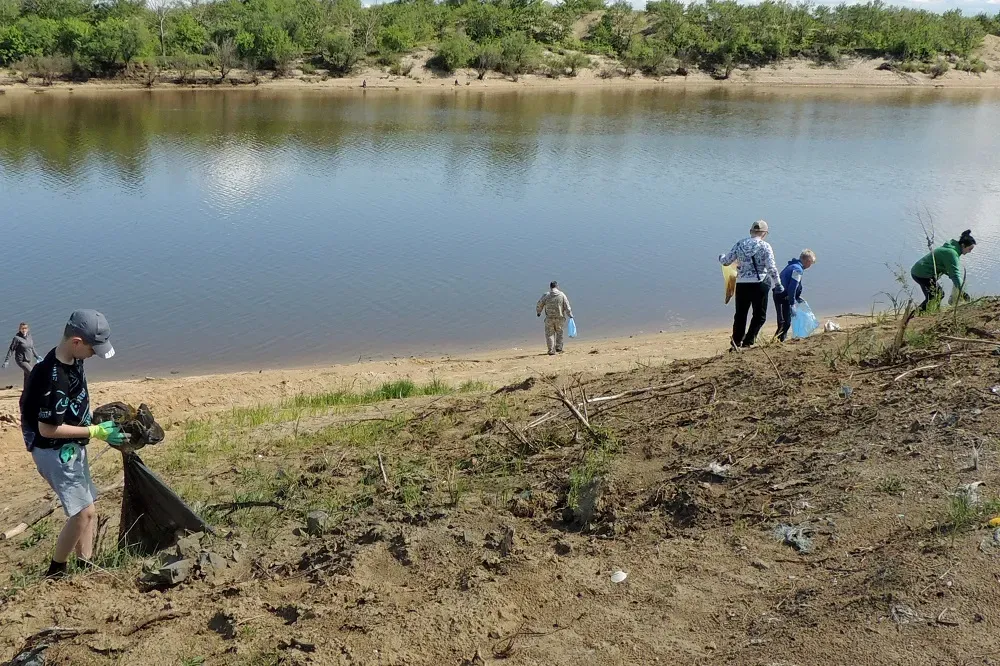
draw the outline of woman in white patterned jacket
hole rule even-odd
[[[764,240],[769,233],[766,221],[759,220],[750,227],[750,235],[736,243],[728,253],[719,256],[720,263],[725,266],[738,262],[738,273],[735,297],[735,312],[731,343],[733,349],[753,346],[758,333],[765,322],[768,299],[768,291],[773,287],[775,295],[783,292],[771,245]],[[752,318],[747,329],[747,315],[752,308]]]

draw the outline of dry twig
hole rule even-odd
[[[184,616],[189,615],[188,611],[168,610],[147,617],[140,621],[121,635],[126,636],[130,636],[138,632],[148,626],[152,624]]]

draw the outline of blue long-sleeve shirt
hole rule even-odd
[[[794,259],[789,261],[780,274],[780,280],[783,287],[790,306],[794,306],[801,298],[802,288],[802,277],[804,269],[800,259]]]

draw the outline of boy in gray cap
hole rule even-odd
[[[94,356],[111,358],[115,353],[110,341],[110,328],[104,315],[94,310],[78,310],[72,314],[65,328],[62,342],[34,367],[20,402],[22,432],[27,450],[31,453],[38,470],[60,500],[68,519],[58,538],[47,576],[58,577],[65,575],[68,556],[75,551],[78,558],[86,563],[91,560],[96,514],[94,503],[98,494],[91,479],[86,446],[90,438],[102,439],[115,447],[125,442],[125,436],[112,421],[92,426],[89,395],[83,360]]]

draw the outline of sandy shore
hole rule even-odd
[[[539,91],[595,89],[626,90],[649,88],[678,88],[805,87],[968,89],[1000,89],[1000,38],[987,39],[980,56],[991,68],[981,75],[952,70],[942,77],[934,78],[922,73],[908,74],[879,70],[883,60],[846,59],[838,66],[818,66],[809,60],[791,59],[769,67],[736,69],[728,80],[717,81],[704,72],[693,70],[687,76],[649,77],[638,74],[628,77],[601,78],[601,73],[608,65],[595,57],[595,67],[580,71],[576,77],[551,78],[540,75],[525,75],[514,81],[492,72],[483,80],[479,80],[474,70],[466,69],[445,76],[425,67],[431,51],[418,52],[403,59],[413,67],[407,76],[391,75],[381,68],[366,68],[349,77],[333,78],[320,73],[307,74],[294,69],[288,77],[275,79],[268,74],[260,77],[258,85],[251,84],[244,71],[234,70],[224,84],[215,83],[211,72],[199,72],[197,85],[160,82],[151,90],[176,90],[180,89],[221,90],[244,89],[342,91],[363,89],[373,92],[386,92],[453,89],[484,91]],[[137,80],[94,80],[84,83],[58,82],[50,86],[42,86],[40,80],[32,80],[27,84],[19,83],[8,73],[0,73],[0,92],[10,94],[111,92],[125,90],[148,90]]]

